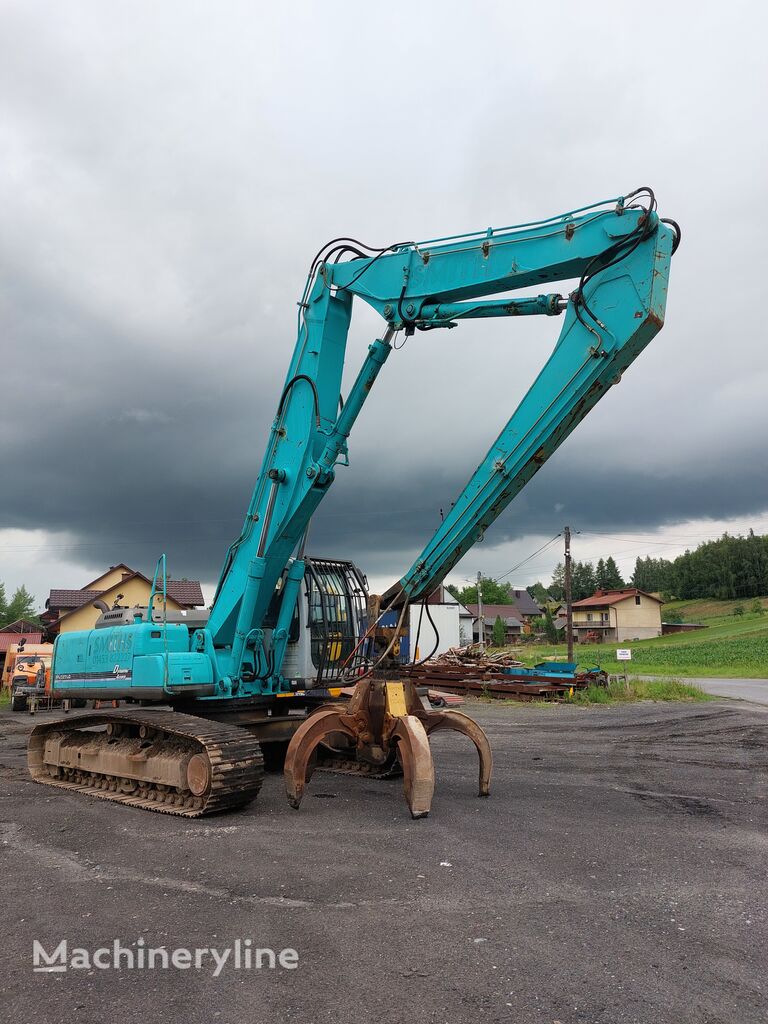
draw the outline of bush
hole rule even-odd
[[[744,606],[740,604],[735,606],[733,610],[733,616],[743,616],[745,612]]]
[[[755,614],[764,615],[765,610],[761,601],[759,598],[755,598],[751,606],[751,612]]]

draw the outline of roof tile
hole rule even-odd
[[[50,592],[47,604],[48,609],[72,610],[93,602],[105,591],[93,590],[78,590],[54,589]],[[200,582],[196,580],[167,580],[167,595],[183,607],[201,607],[205,604]],[[112,590],[119,587],[119,583],[107,589]]]
[[[484,604],[483,609],[483,613],[486,623],[493,619],[499,617],[506,621],[522,622],[521,613],[514,605],[508,604]],[[479,606],[476,604],[469,604],[466,606],[475,619],[479,614]]]
[[[525,589],[512,589],[510,596],[512,597],[513,602],[519,613],[525,616],[533,616],[537,617],[541,615],[541,609],[537,603]]]
[[[200,582],[196,580],[168,580],[167,585],[167,594],[178,603],[188,607],[199,607],[205,605]]]
[[[77,590],[51,589],[48,601],[48,608],[65,609],[77,608],[82,606],[97,598],[102,591],[94,590]]]
[[[648,593],[637,588],[626,588],[621,590],[599,591],[592,596],[573,603],[572,608],[602,607],[615,604],[634,596],[644,596],[661,604],[664,604],[661,600]]]

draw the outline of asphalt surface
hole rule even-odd
[[[651,704],[599,709],[475,705],[470,710],[488,730],[496,761],[491,799],[477,799],[475,754],[461,738],[442,734],[433,740],[439,782],[430,818],[411,822],[398,783],[317,774],[299,813],[288,809],[279,776],[269,776],[257,802],[241,812],[195,822],[137,810],[34,785],[25,775],[23,748],[30,719],[0,713],[0,833],[2,837],[2,1016],[6,1021],[231,1024],[289,1021],[394,1024],[479,1021],[611,1024],[763,1024],[767,1019],[768,709],[726,701],[703,704]],[[50,952],[63,939],[86,949],[143,941],[146,947],[224,947],[250,937],[254,947],[298,950],[298,969],[223,969],[216,979],[212,967],[142,971],[70,968],[66,973],[32,973],[33,939]]]
[[[696,678],[689,681],[697,684],[708,693],[728,697],[745,700],[768,705],[768,680],[761,679],[717,678]]]

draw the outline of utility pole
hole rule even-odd
[[[481,585],[482,577],[481,572],[477,571],[478,615],[478,627],[479,631],[478,635],[481,648],[481,652],[485,651],[484,621],[483,602]]]
[[[571,554],[571,532],[570,527],[566,525],[564,529],[565,546],[564,583],[566,614],[567,658],[569,662],[573,662],[573,625],[572,602],[572,577]]]

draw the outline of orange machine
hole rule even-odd
[[[53,648],[53,644],[26,644],[22,642],[16,645],[12,645],[7,652],[2,678],[2,687],[11,691],[13,710],[25,710],[29,695],[44,696],[50,695],[50,673]]]

